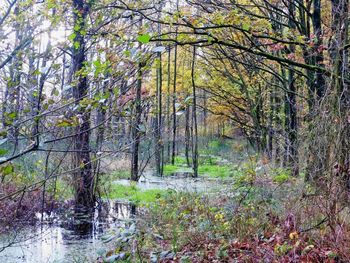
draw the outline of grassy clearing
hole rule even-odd
[[[116,199],[128,201],[135,203],[150,203],[155,202],[160,198],[168,193],[168,191],[166,190],[151,189],[149,190],[142,190],[136,186],[134,185],[129,185],[113,184],[107,196],[103,196],[112,199]]]

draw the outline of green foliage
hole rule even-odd
[[[143,44],[145,44],[149,43],[149,42],[151,38],[151,36],[147,33],[148,34],[144,34],[137,37],[137,41],[138,41]]]
[[[286,254],[292,249],[293,249],[293,246],[289,244],[286,242],[284,242],[284,243],[280,245],[278,244],[275,246],[274,251],[278,256],[282,256]]]
[[[0,174],[3,176],[9,175],[13,173],[14,171],[14,165],[13,167],[12,163],[8,163],[0,167]]]
[[[92,62],[94,69],[94,76],[97,77],[101,74],[109,73],[108,72],[108,70],[110,65],[109,61],[102,62],[100,59],[98,59]]]
[[[285,174],[280,174],[282,175],[278,175],[273,178],[273,181],[276,183],[281,184],[289,181],[290,177],[289,176]]]
[[[6,175],[11,174],[14,170],[14,168],[12,164],[7,164],[7,165],[3,167],[2,172],[5,176]]]
[[[76,41],[74,41],[73,45],[76,50],[78,50],[80,47],[80,42]]]
[[[291,172],[289,170],[280,168],[281,169],[275,169],[275,170],[271,172],[273,172],[272,177],[273,182],[280,184],[288,182],[291,178]]]
[[[68,40],[72,41],[73,42],[74,41],[76,37],[76,33],[73,33],[68,36]]]
[[[1,149],[0,147],[0,156],[6,155],[8,152],[8,150],[6,149]]]
[[[56,7],[57,7],[57,2],[56,4],[55,0],[49,0],[46,2],[47,6],[48,9],[52,9]]]

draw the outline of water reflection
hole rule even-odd
[[[136,213],[136,207],[127,203],[112,202],[112,203],[105,202],[98,205],[96,209],[87,213],[74,211],[68,209],[59,213],[43,214],[37,214],[38,218],[42,220],[43,224],[36,226],[26,228],[6,235],[0,236],[0,248],[11,244],[13,244],[0,253],[0,262],[6,262],[13,263],[17,262],[34,263],[58,262],[62,263],[71,262],[95,262],[97,255],[97,250],[102,247],[108,248],[108,244],[103,244],[101,237],[107,233],[125,225],[125,223],[134,217]]]
[[[28,263],[49,263],[53,262],[57,263],[86,262],[96,262],[97,254],[97,250],[102,247],[107,248],[109,247],[100,240],[102,236],[112,231],[125,226],[126,222],[131,220],[137,213],[136,207],[127,203],[113,202],[103,202],[98,204],[94,210],[88,213],[85,212],[81,213],[72,209],[66,208],[51,214],[41,213],[37,214],[38,222],[42,221],[44,223],[34,227],[28,227],[20,231],[15,231],[11,234],[4,236],[0,236],[0,248],[13,242],[13,244],[0,253],[0,262],[13,263],[23,262]],[[161,178],[148,174],[142,177],[138,184],[141,189],[171,189],[183,191],[199,191],[203,192],[212,190],[216,188],[221,188],[226,182],[221,180],[217,180],[205,178],[193,178],[189,171],[182,171],[174,175]],[[130,180],[118,180],[116,183],[130,185]],[[232,181],[226,181],[229,185]]]
[[[233,183],[230,178],[225,179],[217,178],[213,178],[203,177],[193,178],[193,173],[187,168],[182,168],[184,169],[179,171],[165,177],[159,177],[154,175],[152,171],[147,170],[142,176],[137,184],[137,187],[143,190],[158,189],[167,189],[179,191],[194,192],[206,192],[221,189],[224,185]],[[126,179],[115,180],[114,183],[119,184],[126,185],[130,185],[130,181]]]

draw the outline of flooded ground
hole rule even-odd
[[[105,202],[99,206],[93,213],[89,214],[78,215],[69,210],[57,211],[49,216],[45,214],[41,221],[41,213],[37,215],[39,223],[34,226],[28,226],[21,230],[14,230],[7,234],[0,237],[0,262],[15,263],[19,262],[30,263],[46,263],[96,262],[99,250],[103,248],[108,248],[108,244],[103,243],[102,237],[124,226],[134,218],[136,214],[136,208],[130,204],[115,201],[111,202]],[[146,172],[141,178],[137,186],[142,189],[173,189],[177,191],[205,192],[222,189],[229,181],[205,178],[193,178],[186,170],[173,175],[163,178],[152,176],[150,172]],[[129,180],[119,180],[115,183],[124,184],[130,184]]]
[[[192,172],[185,170],[177,172],[170,176],[162,177],[154,176],[151,171],[146,171],[137,184],[138,187],[143,190],[156,189],[171,189],[176,191],[197,192],[206,192],[220,190],[224,186],[228,184],[232,183],[232,179],[223,179],[203,177],[192,178]],[[121,179],[113,182],[119,184],[126,185],[130,185],[130,181],[126,179]]]
[[[135,207],[125,203],[113,202],[108,203],[106,202],[97,209],[91,214],[78,215],[69,212],[60,214],[59,212],[55,213],[50,216],[44,214],[44,219],[42,223],[38,222],[35,226],[28,226],[20,230],[13,230],[8,234],[0,236],[0,253],[0,262],[15,263],[19,262],[32,263],[41,263],[54,262],[60,263],[83,262],[96,262],[99,250],[108,247],[108,244],[103,243],[102,237],[118,228],[123,227],[132,219],[136,211]],[[41,213],[36,216],[41,219]]]

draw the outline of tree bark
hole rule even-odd
[[[175,162],[176,148],[176,135],[177,129],[176,124],[177,126],[176,109],[176,100],[177,102],[176,94],[177,68],[177,46],[175,43],[174,54],[174,69],[173,92],[173,98],[172,102],[173,112],[172,110],[173,116],[172,136],[172,151],[171,162],[173,166]]]
[[[170,137],[171,131],[171,119],[170,100],[170,94],[171,76],[170,72],[171,70],[171,49],[169,45],[168,50],[168,62],[167,72],[167,104],[167,132],[168,138]],[[171,139],[167,139],[167,162],[171,161],[170,160],[171,148],[170,140]]]
[[[186,105],[185,114],[185,155],[187,166],[190,167],[190,161],[189,157],[190,149],[190,140],[191,136],[190,127],[190,106],[188,105]],[[188,94],[187,95],[188,97]]]
[[[136,89],[135,108],[135,110],[134,119],[131,132],[132,134],[132,153],[131,176],[131,180],[134,181],[138,181],[140,176],[139,173],[139,150],[141,134],[140,129],[141,120],[142,112],[142,100],[141,96],[142,78],[142,66],[140,62],[139,67]]]
[[[72,49],[72,75],[73,97],[77,103],[78,109],[76,113],[80,121],[75,130],[76,135],[74,138],[74,163],[76,170],[74,173],[76,184],[75,201],[77,208],[92,208],[95,202],[94,185],[94,177],[92,171],[92,167],[90,155],[90,110],[84,109],[80,107],[79,103],[88,92],[88,84],[86,75],[80,73],[84,69],[84,65],[86,61],[86,44],[84,36],[80,31],[86,27],[86,21],[85,21],[89,11],[89,5],[83,0],[73,0],[74,32],[75,36]]]
[[[14,58],[12,58],[10,68],[10,77],[6,87],[5,95],[4,122],[4,126],[8,128],[7,132],[7,136],[8,140],[12,143],[13,147],[13,153],[16,151],[18,142],[18,128],[15,124],[19,117],[19,111],[21,92],[21,87],[20,89],[21,81],[21,72],[23,64],[23,56],[21,52],[18,52]],[[24,38],[23,23],[15,21],[15,45],[17,46],[22,43]],[[19,3],[14,10],[14,14],[16,17],[20,15],[20,8]]]
[[[191,71],[192,86],[193,102],[192,112],[193,128],[193,144],[192,142],[193,148],[193,158],[192,156],[193,162],[193,167],[194,177],[198,177],[198,136],[197,115],[197,105],[195,77],[195,66],[196,52],[196,48],[194,45],[193,50],[192,66]]]
[[[288,86],[285,97],[285,119],[286,141],[285,158],[285,162],[287,166],[292,168],[292,172],[294,176],[298,175],[297,146],[297,119],[296,96],[296,92],[297,92],[295,83],[294,68],[292,65],[288,70],[288,78],[287,80]],[[288,7],[289,17],[289,28],[294,30],[296,27],[294,20],[295,18],[295,3],[291,0]],[[289,46],[289,52],[294,55],[295,49],[295,45],[291,44]]]
[[[162,58],[161,51],[159,51],[158,53],[157,51],[158,64],[156,73],[157,73],[156,81],[157,85],[156,89],[157,105],[157,115],[155,131],[155,150],[156,170],[157,176],[162,176],[163,174],[163,149],[162,134],[161,134],[163,122],[162,124]],[[160,36],[161,32],[161,25],[162,24],[158,23],[158,33]],[[159,41],[156,45],[160,48],[161,44]]]

